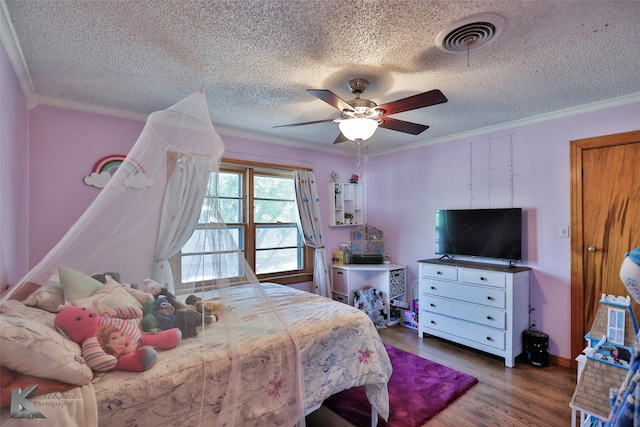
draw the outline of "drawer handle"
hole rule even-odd
[[[491,316],[487,316],[487,320],[493,320],[495,319]]]
[[[487,300],[491,300],[490,301],[495,299],[491,296],[487,296]]]
[[[440,271],[436,271],[438,272],[435,274],[440,275],[442,275],[444,273]]]
[[[436,290],[436,287],[432,286],[429,288],[432,290]]]
[[[337,271],[338,276],[339,275],[343,275],[344,273],[341,271]]]
[[[437,323],[433,320],[431,320],[430,323],[435,325]]]
[[[482,281],[484,281],[489,280],[485,277],[481,276],[480,279]]]
[[[491,337],[487,336],[486,339],[488,341],[492,341]]]
[[[435,307],[435,304],[431,303],[430,304],[431,307]]]

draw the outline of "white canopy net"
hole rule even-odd
[[[123,283],[137,284],[144,291],[144,280],[152,279],[172,292],[184,295],[195,294],[204,299],[213,297],[224,307],[232,308],[238,297],[262,302],[260,312],[255,314],[261,323],[280,330],[285,342],[275,343],[271,354],[265,353],[264,357],[282,363],[276,369],[281,376],[280,401],[287,407],[277,424],[290,426],[304,424],[304,398],[297,342],[289,326],[276,309],[246,262],[233,234],[227,229],[218,211],[216,176],[224,146],[210,119],[204,92],[200,90],[167,109],[151,113],[136,143],[92,204],[61,240],[30,272],[5,295],[5,300],[26,282],[45,284],[61,266],[91,275],[108,272],[118,272]],[[236,334],[236,310],[230,309],[225,311],[215,325],[216,333],[225,335],[223,342],[212,343],[209,334],[201,333],[195,338],[203,342],[188,357],[201,357],[204,366],[207,349],[213,346],[218,350],[222,347],[231,362],[231,371],[223,373],[230,379],[222,386],[227,390],[208,390],[222,385],[214,381],[201,380],[201,390],[192,390],[194,412],[201,412],[201,424],[212,425],[207,415],[205,394],[224,396],[214,409],[218,426],[240,425],[247,416],[237,404],[244,392],[252,386],[241,373],[244,364]],[[179,265],[174,274],[168,260],[188,242],[188,247],[197,248],[200,255],[191,257],[189,265]],[[216,378],[215,366],[206,365],[207,378]],[[191,277],[189,283],[174,283],[174,277]],[[197,222],[209,224],[193,232]],[[205,283],[205,288],[195,288],[196,282]]]

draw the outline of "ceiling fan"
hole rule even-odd
[[[297,126],[329,122],[338,123],[341,132],[333,143],[339,143],[349,140],[360,142],[370,138],[379,127],[410,134],[417,135],[426,130],[429,126],[405,121],[389,117],[389,115],[447,102],[447,98],[437,89],[379,105],[372,101],[360,97],[369,83],[366,79],[358,78],[348,81],[348,88],[355,95],[355,99],[346,102],[330,90],[322,89],[306,89],[309,93],[332,106],[340,111],[340,117],[323,120],[276,126],[273,128]]]

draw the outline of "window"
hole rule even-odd
[[[210,174],[209,186],[214,189],[217,181],[218,195],[205,197],[198,223],[190,239],[172,261],[177,292],[179,287],[178,283],[187,284],[195,283],[197,287],[207,288],[214,285],[216,279],[232,279],[243,275],[243,256],[261,281],[270,281],[285,284],[312,280],[313,266],[313,250],[305,245],[297,226],[297,210],[292,169],[276,168],[252,164],[234,164],[223,162],[219,172]],[[230,250],[224,243],[220,243],[220,226],[215,222],[222,222],[231,233],[236,249]],[[216,268],[221,264],[233,266],[222,271]],[[213,215],[216,204],[219,210],[221,219],[216,219],[217,215]],[[218,257],[225,257],[225,263],[215,262]]]

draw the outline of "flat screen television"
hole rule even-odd
[[[456,255],[463,256],[491,258],[512,262],[522,261],[522,208],[491,208],[489,209],[472,209],[436,210],[436,253],[452,257]]]

